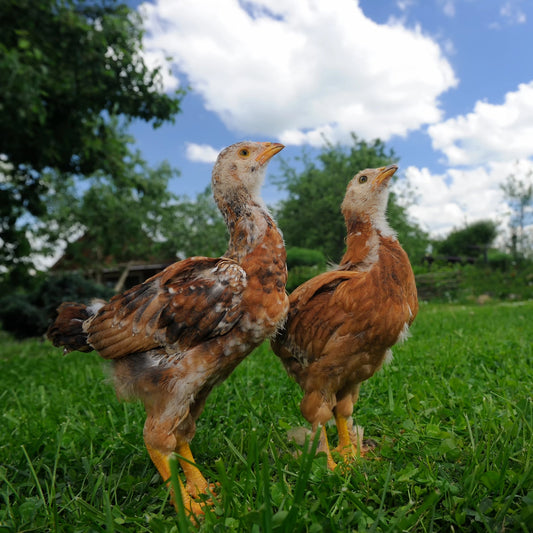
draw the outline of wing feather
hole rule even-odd
[[[89,343],[105,358],[117,358],[163,346],[168,349],[178,351],[184,350],[204,340],[225,334],[235,325],[241,316],[240,305],[247,280],[246,273],[235,261],[225,258],[212,258],[194,257],[174,264],[143,283],[110,300],[86,325]]]

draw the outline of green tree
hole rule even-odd
[[[282,229],[287,246],[303,247],[321,251],[329,260],[338,261],[344,252],[346,231],[344,220],[340,211],[340,205],[345,194],[347,184],[358,171],[367,168],[376,168],[396,162],[396,158],[392,150],[387,152],[384,144],[379,140],[368,143],[352,135],[353,144],[347,148],[327,143],[314,161],[304,152],[299,160],[303,166],[302,171],[290,166],[287,162],[283,162],[282,175],[274,181],[288,192],[288,197],[280,203],[276,213],[278,222]],[[396,195],[392,191],[389,197],[388,218],[391,225],[398,233],[399,239],[412,260],[418,260],[424,252],[428,242],[426,234],[408,218],[406,207],[400,204]]]
[[[36,220],[45,215],[47,202],[52,192],[58,193],[69,175],[90,176],[99,171],[113,177],[120,174],[123,141],[115,117],[119,117],[123,124],[134,118],[152,122],[155,127],[173,118],[180,111],[181,91],[168,95],[162,93],[162,77],[160,68],[151,69],[145,64],[142,54],[142,28],[140,16],[128,7],[113,0],[3,0],[0,4],[0,151],[2,163],[0,181],[0,262],[4,267],[25,270],[31,263],[29,256],[32,246],[31,232]]]
[[[463,256],[476,257],[483,256],[487,260],[487,252],[497,235],[497,230],[496,223],[491,220],[481,220],[465,226],[465,227],[451,231],[447,237],[441,241],[436,243],[437,252],[444,255],[453,256]]]
[[[166,162],[154,169],[148,166],[137,151],[129,151],[124,143],[124,153],[113,177],[101,171],[91,177],[90,186],[84,190],[79,181],[71,178],[68,187],[63,181],[61,194],[55,194],[47,206],[46,234],[50,235],[50,227],[57,227],[56,239],[62,239],[68,242],[66,254],[74,266],[96,281],[100,283],[102,268],[130,262],[140,258],[159,257],[173,211],[176,198],[168,189],[169,180],[177,173]],[[129,264],[124,271],[124,279],[128,270]],[[175,257],[175,251],[167,257]],[[69,266],[65,261],[64,266]]]
[[[509,175],[505,183],[501,187],[506,197],[511,210],[511,216],[510,223],[512,235],[511,248],[512,254],[516,260],[519,254],[525,255],[531,243],[528,241],[525,229],[527,224],[530,223],[533,216],[533,171],[529,170],[522,178],[518,177],[514,174]]]
[[[225,252],[229,236],[223,219],[214,201],[210,187],[207,187],[204,191],[199,193],[193,201],[187,197],[182,197],[173,207],[166,225],[165,241],[164,245],[165,249],[173,251],[183,258],[198,255],[217,257]]]

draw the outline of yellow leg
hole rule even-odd
[[[206,493],[210,487],[207,481],[197,467],[191,451],[188,442],[184,441],[179,443],[175,450],[178,455],[178,459],[183,470],[187,481],[187,491],[191,496],[196,497],[201,493]]]
[[[164,454],[148,445],[146,445],[150,457],[163,479],[169,486],[171,474],[169,462],[169,455]],[[183,485],[182,481],[178,477],[178,481],[185,510],[192,515],[203,515],[204,513],[201,506],[197,503],[193,501],[190,495]],[[179,511],[172,489],[171,490],[171,496],[172,502],[177,512]]]
[[[349,457],[353,457],[357,455],[357,449],[352,440],[351,429],[348,418],[336,414],[335,417],[336,423],[339,439],[339,443],[335,451],[341,454],[344,458]]]
[[[321,434],[318,447],[316,452],[322,452],[326,453],[327,459],[327,466],[329,470],[334,471],[337,465],[333,459],[329,446],[326,431],[324,425],[321,428]]]

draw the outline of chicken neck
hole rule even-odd
[[[225,216],[230,235],[228,249],[224,256],[237,261],[249,274],[256,274],[270,263],[285,268],[285,251],[282,237],[272,218],[265,207],[255,202],[251,202],[237,212],[232,209],[226,211]]]
[[[347,232],[346,244],[347,244],[346,252],[342,258],[339,267],[342,269],[350,269],[367,270],[377,261],[380,243],[381,232],[369,220],[362,218],[352,218],[346,220]]]

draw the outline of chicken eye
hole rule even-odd
[[[366,183],[368,178],[367,177],[366,175],[361,175],[363,176],[360,176],[358,180],[360,184]]]
[[[239,155],[243,157],[248,157],[250,154],[249,150],[244,148],[239,151]]]

